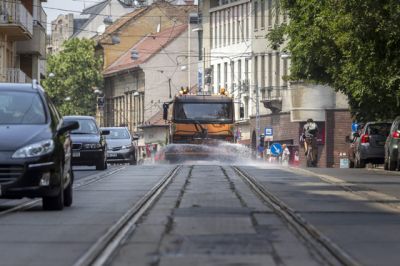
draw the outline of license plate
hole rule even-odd
[[[72,155],[74,157],[80,157],[80,152],[73,152]]]
[[[109,153],[108,152],[107,157],[117,157],[117,154],[113,153]]]

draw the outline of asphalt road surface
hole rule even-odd
[[[135,166],[123,165],[111,166],[107,171],[96,171],[91,168],[74,168],[75,177],[74,204],[62,211],[42,211],[40,200],[33,201],[29,199],[0,201],[0,265],[216,265],[398,265],[400,260],[400,177],[399,173],[364,169],[311,169],[283,168],[258,164],[238,165],[224,165],[193,162],[187,165],[145,165]],[[30,202],[26,207],[17,207]]]

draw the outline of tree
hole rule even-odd
[[[291,21],[280,33],[276,30],[268,37],[273,45],[278,45],[284,35],[288,36],[287,48],[291,53],[291,79],[312,81],[329,85],[335,89],[347,95],[352,113],[361,120],[390,119],[399,114],[400,100],[400,48],[400,2],[396,0],[345,0],[281,0],[281,4],[288,12]]]
[[[103,81],[101,70],[102,70],[102,63],[101,59],[95,57],[94,42],[90,40],[73,38],[67,41],[63,45],[63,49],[58,53],[49,57],[48,62],[48,73],[53,73],[54,77],[49,77],[44,80],[43,85],[45,89],[54,103],[63,115],[95,115],[97,100],[93,89],[102,87]]]

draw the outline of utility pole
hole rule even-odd
[[[260,124],[259,107],[259,89],[257,84],[255,85],[256,91],[256,138],[257,142],[259,140],[260,132]]]

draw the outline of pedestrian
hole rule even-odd
[[[289,162],[290,155],[290,151],[285,143],[284,145],[283,143],[282,148],[282,165],[288,166]]]

